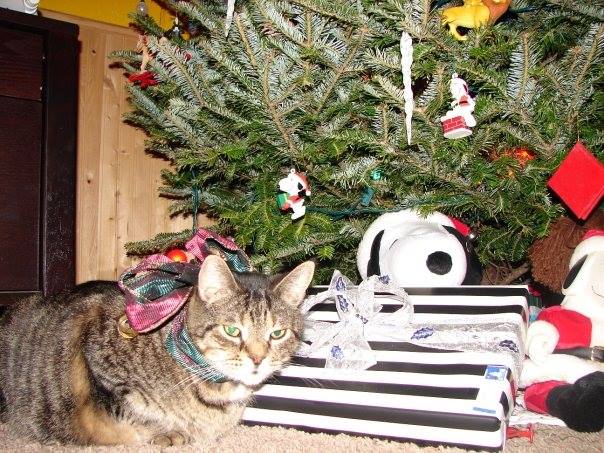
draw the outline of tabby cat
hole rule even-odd
[[[165,342],[170,323],[153,332],[128,339],[118,334],[117,322],[124,313],[124,297],[114,282],[91,282],[77,286],[73,291],[48,299],[32,298],[7,310],[0,324],[0,419],[19,435],[34,437],[40,441],[85,444],[129,444],[152,443],[163,445],[179,445],[199,438],[214,438],[231,429],[239,420],[252,391],[288,361],[298,345],[302,324],[299,308],[314,272],[314,264],[306,261],[284,276],[267,276],[255,273],[232,273],[222,259],[210,255],[200,268],[197,290],[185,307],[187,311],[185,326],[194,344],[212,367],[228,379],[224,382],[213,382],[201,378],[177,362],[166,349]]]

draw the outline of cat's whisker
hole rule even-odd
[[[200,365],[186,365],[185,367],[191,374],[190,376],[180,381],[162,393],[165,394],[177,390],[179,386],[183,386],[178,390],[183,392],[193,385],[206,380],[212,380],[223,376],[220,372],[212,368],[207,368]]]
[[[184,392],[195,384],[199,383],[198,382],[197,380],[191,380],[186,386],[181,389],[182,392]]]
[[[198,376],[192,373],[190,375],[176,383],[167,389],[163,392],[162,391],[162,396],[175,390],[180,386],[183,385],[186,387],[190,384],[191,380],[194,383],[197,378],[198,380]]]
[[[309,384],[309,387],[316,387],[323,388],[324,386],[321,382],[321,381],[316,378],[310,378],[306,377],[301,379],[306,383]]]

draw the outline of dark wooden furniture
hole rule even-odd
[[[72,24],[16,12],[0,8],[0,305],[5,305],[33,293],[52,294],[75,284],[75,184],[78,64],[78,27]]]

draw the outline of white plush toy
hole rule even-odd
[[[279,181],[279,190],[283,192],[277,196],[278,207],[284,211],[290,209],[294,210],[290,219],[295,220],[305,215],[306,209],[304,205],[304,196],[311,196],[311,191],[307,179],[304,173],[296,172],[296,169],[291,169],[287,177],[283,178]]]
[[[480,265],[468,237],[469,229],[460,222],[440,213],[434,213],[424,217],[414,210],[404,210],[396,212],[383,214],[372,223],[365,233],[357,251],[357,264],[360,275],[364,279],[372,275],[387,275],[399,286],[422,286],[426,287],[447,286],[455,286],[463,284],[479,284],[481,277]]]
[[[521,387],[526,387],[525,400],[528,408],[536,412],[551,414],[562,419],[570,427],[579,431],[600,431],[604,424],[604,232],[591,230],[576,248],[570,260],[569,271],[562,290],[565,297],[561,305],[547,308],[541,311],[536,321],[529,326],[526,344],[529,358],[525,361],[520,383]]]

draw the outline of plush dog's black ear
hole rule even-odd
[[[554,416],[564,421],[568,427],[576,431],[583,432],[600,432],[604,427],[604,372],[595,372],[582,377],[573,384],[562,385],[553,389],[549,394],[546,402],[549,413]]]
[[[466,275],[461,285],[480,285],[482,278],[482,267],[476,252],[471,241],[465,236],[460,233],[456,228],[448,226],[443,226],[447,231],[458,239],[462,245],[464,249],[466,257],[466,267],[467,265]]]

